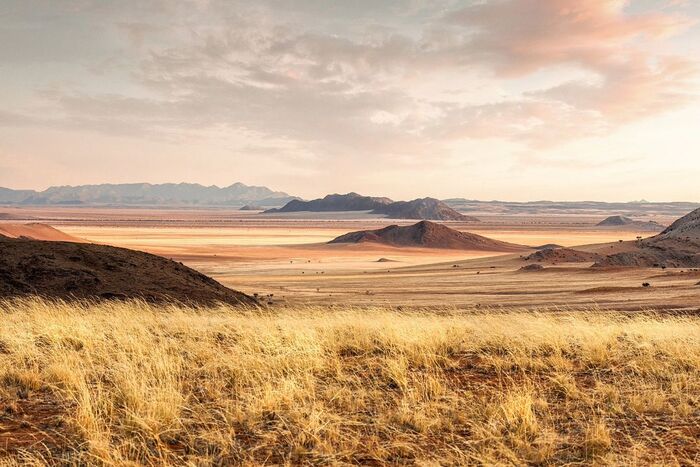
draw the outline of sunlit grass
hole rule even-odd
[[[150,306],[140,302],[74,305],[27,300],[0,304],[0,412],[0,457],[15,463],[194,464],[403,463],[492,464],[690,464],[700,461],[700,318],[645,314],[629,315],[581,310],[569,312],[523,312],[467,314],[443,309],[409,312],[386,309],[299,308],[268,311],[220,308],[200,310]],[[39,399],[51,398],[63,423],[51,437],[39,417],[27,413]],[[37,445],[18,444],[6,428],[24,416],[23,434],[37,435]]]

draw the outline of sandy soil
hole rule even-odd
[[[53,208],[48,210],[30,209],[20,213],[41,218],[54,218],[53,224],[68,234],[96,242],[143,250],[175,259],[214,277],[228,286],[247,293],[272,294],[276,303],[386,304],[403,306],[453,305],[459,307],[516,307],[596,305],[602,308],[639,309],[700,308],[700,271],[632,269],[594,270],[587,263],[565,264],[544,264],[544,271],[526,272],[518,270],[527,263],[519,255],[445,250],[395,248],[376,245],[324,245],[327,241],[349,231],[387,225],[387,220],[366,219],[340,220],[312,220],[265,218],[254,213],[219,210],[121,210],[73,208]],[[614,253],[627,248],[617,240],[631,240],[649,233],[593,227],[597,217],[567,216],[545,217],[493,216],[480,225],[449,223],[452,227],[509,242],[534,246],[551,243],[592,251]],[[377,262],[385,257],[392,262]]]
[[[37,223],[10,223],[0,222],[0,236],[12,238],[17,238],[24,237],[37,240],[54,241],[81,242],[86,241],[76,236],[73,236],[45,224]]]

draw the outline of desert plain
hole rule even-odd
[[[596,226],[605,216],[598,213],[510,215],[479,213],[480,222],[444,222],[453,229],[508,243],[507,251],[398,247],[381,243],[329,244],[334,238],[355,231],[416,222],[389,220],[362,213],[270,215],[226,209],[174,209],[55,207],[7,207],[0,235],[48,240],[95,243],[145,251],[174,260],[159,263],[180,271],[184,264],[258,300],[258,306],[155,304],[140,300],[48,300],[31,296],[0,301],[0,465],[694,465],[700,461],[700,345],[697,314],[700,303],[700,271],[691,268],[633,267],[593,267],[594,256],[625,251],[655,231]],[[22,272],[38,282],[52,279],[32,265],[59,254],[37,252]],[[667,226],[678,217],[676,213],[655,213],[654,220]],[[124,291],[145,279],[141,270],[132,280],[120,278]],[[66,258],[76,264],[93,262],[89,255]],[[81,252],[85,243],[67,243],[72,251]],[[162,283],[160,287],[173,292],[178,283]],[[549,244],[576,249],[538,249]],[[202,276],[196,287],[211,287]],[[108,271],[122,266],[106,264]]]
[[[595,225],[607,216],[595,213],[510,215],[476,212],[481,222],[445,222],[449,227],[532,248],[516,253],[425,248],[402,248],[370,243],[328,245],[329,240],[351,231],[380,228],[392,224],[408,225],[413,222],[385,219],[362,213],[294,213],[290,215],[273,215],[230,209],[148,209],[128,208],[32,207],[10,209],[14,217],[49,224],[69,235],[92,242],[146,251],[182,262],[235,289],[262,297],[274,305],[338,305],[477,308],[527,308],[587,306],[619,310],[690,310],[700,301],[700,271],[689,269],[629,268],[591,268],[593,261],[544,260],[540,271],[523,271],[527,256],[543,245],[557,245],[600,254],[610,254],[624,250],[628,242],[658,233],[623,226],[601,227]],[[667,226],[678,217],[675,212],[656,212],[653,220]]]

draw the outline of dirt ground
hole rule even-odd
[[[91,241],[147,251],[183,262],[235,289],[264,296],[272,294],[272,303],[346,304],[412,306],[453,305],[460,308],[489,307],[522,308],[547,306],[556,307],[587,305],[621,309],[700,309],[700,272],[687,270],[627,269],[599,270],[590,268],[591,263],[547,264],[539,271],[519,271],[527,263],[519,255],[448,250],[401,248],[373,245],[324,245],[330,239],[353,230],[375,228],[399,222],[365,216],[332,219],[326,214],[318,219],[303,219],[229,210],[86,209],[88,208],[26,208],[12,212],[56,227],[69,234]],[[451,227],[504,241],[532,246],[552,244],[611,253],[622,248],[618,240],[632,240],[652,233],[594,226],[601,220],[593,216],[534,216],[483,216],[480,224],[449,223]]]

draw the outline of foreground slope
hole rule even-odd
[[[338,237],[328,243],[332,244],[373,242],[398,247],[411,247],[453,249],[476,251],[510,252],[526,250],[528,247],[495,240],[475,234],[459,231],[440,224],[428,221],[422,221],[416,224],[408,226],[393,225],[377,230],[369,230],[352,232]]]
[[[449,308],[415,313],[387,308],[353,309],[289,308],[270,314],[210,309],[199,312],[121,303],[60,306],[31,301],[0,304],[0,465],[612,465],[696,465],[700,455],[700,410],[700,320],[695,314],[683,317],[660,314],[597,312],[593,309],[569,308],[571,312],[453,312]]]
[[[63,299],[85,299],[140,298],[153,302],[177,302],[199,304],[212,304],[221,302],[233,305],[256,303],[253,299],[242,293],[226,288],[211,278],[181,264],[158,256],[142,252],[102,245],[22,239],[11,239],[0,236],[0,298],[33,295]]]

